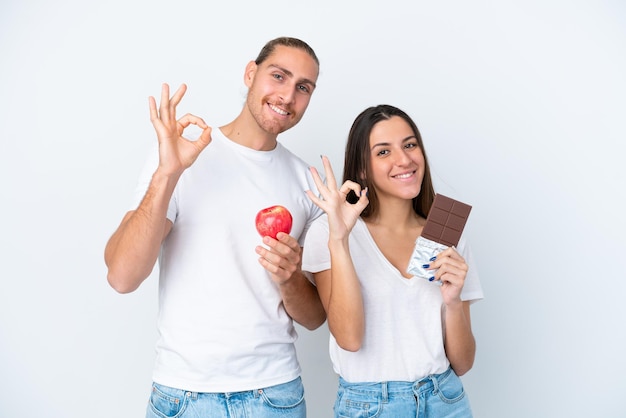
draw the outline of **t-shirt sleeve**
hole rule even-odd
[[[324,214],[315,220],[311,225],[306,236],[303,251],[302,269],[306,276],[312,281],[312,274],[322,271],[330,269],[330,253],[328,247],[328,240],[329,234],[327,216]]]
[[[482,287],[480,281],[475,260],[470,247],[464,237],[462,237],[457,247],[458,252],[463,256],[468,266],[468,270],[464,286],[461,295],[461,300],[466,301],[475,302],[484,298]]]
[[[304,247],[306,242],[306,237],[310,229],[312,224],[325,212],[320,208],[307,197],[306,197],[309,207],[309,215],[306,223],[304,227],[303,231],[298,240],[301,246]],[[308,189],[318,196],[320,195],[317,189],[312,176],[308,170],[305,170],[304,173],[305,177],[304,180],[306,183]]]

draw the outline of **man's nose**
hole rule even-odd
[[[295,92],[296,86],[294,85],[289,84],[285,84],[281,90],[279,92],[279,96],[284,104],[291,104],[294,100],[295,96]]]

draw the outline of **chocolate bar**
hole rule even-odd
[[[437,193],[429,213],[424,227],[421,236],[432,241],[449,246],[457,246],[469,215],[472,207],[469,205]]]

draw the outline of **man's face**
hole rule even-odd
[[[245,81],[249,89],[246,104],[250,112],[261,129],[268,133],[276,135],[289,129],[299,122],[308,106],[318,76],[319,68],[314,59],[306,52],[301,49],[279,45],[267,59],[258,66],[252,61],[246,68]]]

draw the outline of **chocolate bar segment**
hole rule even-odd
[[[472,207],[469,205],[437,193],[429,213],[424,227],[421,236],[432,241],[449,246],[457,246],[469,215]]]

